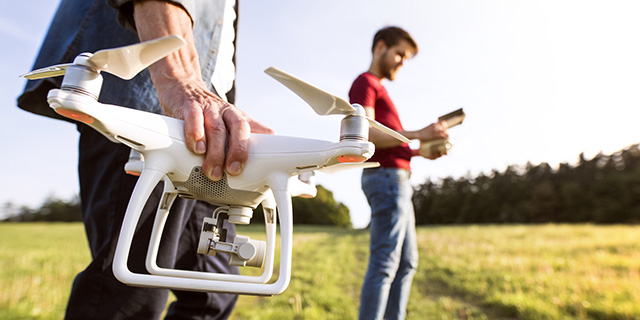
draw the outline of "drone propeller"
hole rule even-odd
[[[274,67],[270,67],[264,71],[272,77],[287,87],[299,96],[312,107],[315,112],[320,115],[329,115],[333,114],[350,115],[356,115],[356,110],[353,106],[343,99],[311,85],[284,72]],[[371,127],[375,128],[405,143],[409,143],[411,141],[399,133],[364,115],[363,118],[367,119]]]
[[[65,74],[67,67],[74,64],[69,63],[65,64],[61,64],[35,70],[25,74],[20,76],[28,79],[34,80],[52,77],[60,76]]]
[[[82,54],[72,63],[56,65],[32,71],[21,76],[28,79],[33,80],[64,75],[66,71],[67,67],[78,64],[115,75],[123,79],[128,80],[132,78],[145,68],[186,44],[185,40],[181,37],[176,35],[172,35],[165,37],[132,45],[117,48],[101,50],[93,54]],[[77,59],[83,57],[86,59]]]

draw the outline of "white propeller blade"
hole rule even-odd
[[[98,51],[88,60],[91,65],[97,69],[113,74],[128,81],[145,68],[186,44],[186,42],[182,37],[175,35],[169,36],[141,43],[123,47]]]
[[[30,80],[34,80],[46,78],[59,76],[64,75],[68,66],[73,65],[70,63],[64,64],[56,65],[32,71],[20,76]]]
[[[364,117],[369,121],[370,126],[383,132],[405,143],[410,143],[411,141],[407,138],[401,134],[394,130],[389,128],[374,120],[368,117]]]
[[[86,60],[90,66],[98,70],[113,74],[123,79],[128,80],[132,78],[145,68],[186,44],[186,42],[182,37],[175,35],[164,37],[132,45],[117,48],[101,50],[97,52]],[[28,79],[33,80],[64,75],[68,66],[74,65],[70,63],[52,66],[32,71],[21,76]]]
[[[311,106],[317,114],[322,115],[340,114],[343,115],[356,115],[356,110],[353,106],[343,99],[311,85],[284,72],[274,67],[269,67],[265,72],[287,87],[299,96]],[[409,143],[411,141],[397,132],[381,124],[373,119],[363,116],[367,119],[371,126],[405,143]]]
[[[282,71],[274,67],[271,67],[265,70],[266,73],[287,87],[299,96],[311,106],[317,114],[322,115],[339,114],[346,115],[351,114],[356,111],[348,102],[323,90],[313,86]]]

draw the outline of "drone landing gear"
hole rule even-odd
[[[230,253],[232,264],[258,267],[264,265],[262,274],[258,276],[239,275],[160,268],[156,262],[162,234],[172,203],[178,195],[172,182],[163,172],[152,170],[143,170],[133,193],[126,213],[116,249],[113,266],[114,275],[122,282],[136,286],[164,288],[195,291],[202,291],[260,295],[272,295],[282,293],[289,284],[291,271],[292,235],[292,217],[291,196],[288,192],[274,190],[268,193],[262,202],[265,216],[266,242],[255,240],[242,236],[237,236],[229,243],[223,227],[224,221],[246,221],[246,210],[222,207],[215,211],[212,218],[206,218],[203,224],[200,248],[206,250],[208,254],[218,251]],[[149,274],[133,273],[127,266],[133,236],[143,208],[152,190],[160,180],[164,180],[164,192],[157,211],[146,260],[146,267]],[[273,283],[269,283],[273,274],[276,238],[276,203],[278,208],[281,227],[281,256],[283,260],[279,267],[279,276]]]

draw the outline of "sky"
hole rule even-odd
[[[418,55],[406,62],[394,81],[383,82],[398,109],[405,129],[419,129],[435,121],[437,117],[462,107],[467,115],[464,124],[450,130],[453,146],[450,154],[434,161],[421,158],[412,159],[412,183],[417,186],[425,181],[502,171],[509,165],[576,163],[580,152],[591,158],[599,152],[609,154],[640,142],[640,89],[640,1],[613,1],[432,0],[366,0],[256,1],[247,0],[240,3],[237,62],[237,105],[280,134],[332,141],[338,141],[340,116],[318,116],[297,96],[262,71],[273,66],[345,99],[352,81],[369,67],[371,41],[377,29],[391,25],[402,27],[411,33],[420,47]],[[3,45],[0,80],[0,102],[3,112],[0,122],[1,173],[0,212],[5,203],[37,207],[49,196],[68,199],[77,194],[77,133],[73,125],[33,115],[18,109],[15,102],[26,81],[18,76],[30,70],[57,5],[55,0],[0,2],[0,41]],[[318,173],[317,182],[334,192],[335,199],[349,206],[354,227],[365,227],[371,213],[360,188],[360,169],[331,175]]]

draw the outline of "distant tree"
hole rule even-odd
[[[65,222],[82,221],[80,200],[77,196],[69,200],[64,200],[52,198],[47,199],[41,208],[38,216],[44,221],[54,221]]]
[[[293,220],[294,224],[325,225],[333,225],[343,227],[352,227],[348,207],[340,202],[336,202],[333,196],[333,193],[322,186],[318,184],[317,189],[317,195],[313,198],[304,198],[296,197],[292,198],[293,212]]]
[[[82,221],[79,196],[76,196],[69,200],[64,200],[53,197],[47,198],[41,207],[37,209],[34,209],[24,206],[17,208],[12,204],[8,203],[4,205],[5,213],[8,213],[8,217],[2,221],[21,222],[48,221],[51,222],[67,222]]]
[[[293,215],[293,224],[316,225],[331,225],[350,228],[352,227],[349,210],[347,206],[340,202],[336,202],[331,191],[325,188],[321,185],[317,185],[317,197],[311,198],[292,197]],[[252,223],[264,223],[264,218],[261,204],[254,212]]]

